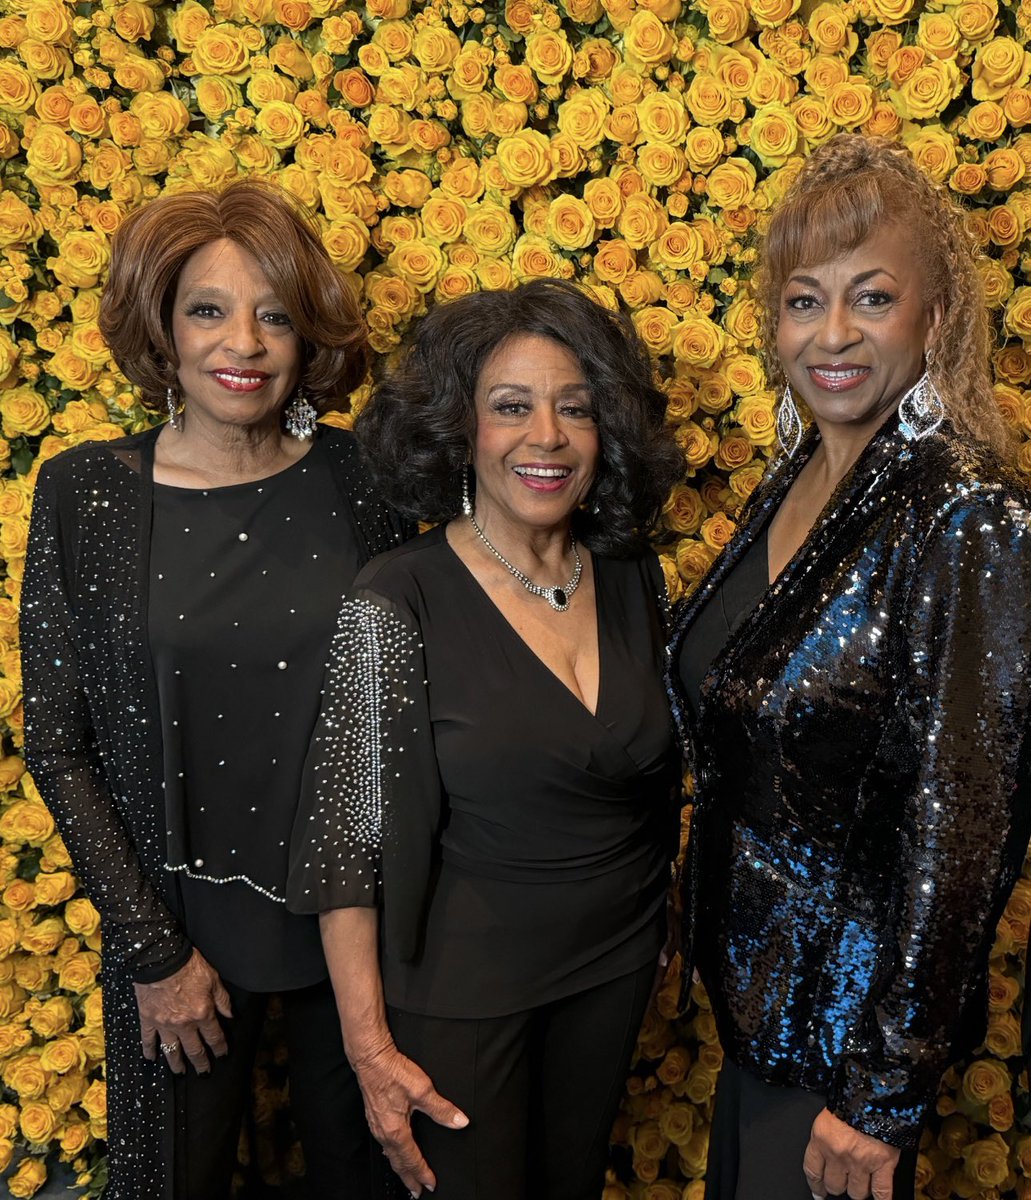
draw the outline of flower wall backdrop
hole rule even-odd
[[[12,1196],[31,1196],[57,1158],[72,1162],[84,1189],[103,1188],[98,1142],[106,1132],[98,920],[22,762],[16,612],[37,463],[86,438],[113,438],[147,421],[100,339],[95,317],[112,235],[125,213],[163,191],[217,185],[251,171],[274,178],[316,211],[329,252],[361,292],[376,351],[388,354],[428,304],[546,274],[585,280],[606,303],[626,302],[660,367],[686,475],[665,509],[666,572],[674,593],[692,586],[734,532],[736,513],[760,477],[774,441],[774,396],[765,384],[750,284],[755,234],[805,154],[841,128],[903,138],[928,173],[965,200],[1000,338],[994,361],[998,400],[1022,438],[1021,466],[1031,471],[1031,287],[1025,282],[1031,209],[1031,0],[865,0],[814,4],[807,0],[521,0],[479,5],[456,0],[372,0],[363,8],[335,0],[5,0],[0,60],[0,421],[0,551],[7,562],[0,605],[0,1083],[0,1164]],[[1022,880],[1001,924],[993,962],[988,1040],[980,1057],[947,1075],[919,1173],[921,1197],[1031,1197],[1031,1126],[1019,1055],[1021,955],[1031,919],[1031,877]],[[607,1199],[700,1197],[710,1104],[721,1055],[703,995],[687,1020],[674,1022],[672,980],[647,1020],[616,1135]]]

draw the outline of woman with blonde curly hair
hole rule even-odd
[[[670,650],[670,681],[695,779],[691,848],[683,890],[689,956],[709,991],[726,1057],[717,1092],[706,1186],[707,1200],[912,1197],[920,1131],[946,1065],[978,1043],[984,1027],[988,959],[995,927],[1020,868],[1031,832],[1031,613],[1021,599],[1031,591],[1031,492],[1003,462],[1010,448],[987,374],[989,332],[974,253],[959,208],[917,169],[904,148],[881,140],[841,134],[812,155],[770,223],[760,270],[771,372],[785,386],[777,424],[784,452],[748,504],[735,539],[679,614]],[[797,403],[804,400],[813,424],[805,433]]]

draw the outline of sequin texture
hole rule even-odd
[[[907,443],[893,420],[877,434],[832,498],[806,543],[718,656],[704,679],[697,721],[690,719],[675,668],[685,630],[776,510],[816,443],[812,434],[793,461],[780,464],[753,497],[735,540],[679,614],[670,649],[668,683],[695,770],[697,790],[686,883],[687,938],[714,1004],[721,1042],[737,1064],[764,1081],[827,1093],[833,1111],[858,1129],[903,1148],[913,1145],[944,1068],[983,1033],[988,955],[998,918],[1015,881],[1031,834],[1028,729],[1031,699],[1031,494],[986,451],[964,442],[948,424],[922,442]]]

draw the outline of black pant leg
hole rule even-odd
[[[223,980],[230,996],[233,1015],[231,1019],[221,1018],[229,1049],[224,1058],[211,1057],[211,1074],[199,1076],[188,1066],[186,1074],[175,1079],[176,1105],[181,1114],[177,1127],[175,1154],[176,1200],[228,1200],[236,1162],[241,1124],[251,1092],[252,1072],[265,1015],[267,996],[263,993],[250,993]]]
[[[457,1105],[471,1120],[466,1130],[444,1129],[419,1112],[413,1115],[412,1126],[416,1141],[438,1180],[433,1200],[526,1200],[528,1182],[525,1175],[529,1102],[529,1013],[479,1020],[431,1018],[390,1009],[388,1016],[397,1047],[427,1072],[439,1093]],[[403,1187],[388,1196],[405,1196]]]
[[[367,1200],[370,1195],[370,1140],[359,1084],[344,1052],[340,1024],[331,985],[327,980],[307,988],[282,993],[288,1049],[291,1112],[300,1137],[305,1159],[303,1194],[315,1200]]]
[[[546,1006],[535,1013],[533,1021],[532,1081],[529,1114],[531,1122],[529,1175],[534,1200],[597,1200],[603,1188],[611,1132],[655,976],[654,962],[637,971]]]

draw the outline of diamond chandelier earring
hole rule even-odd
[[[945,406],[926,369],[918,382],[905,395],[899,405],[900,432],[907,441],[919,441],[933,433],[941,424],[946,414]]]
[[[467,464],[463,467],[462,482],[462,511],[464,515],[471,520],[473,518],[474,510],[470,494],[469,481],[471,466]]]
[[[307,400],[300,386],[291,404],[285,409],[284,414],[285,425],[288,433],[299,440],[307,440],[312,437],[316,429],[318,412]]]
[[[169,386],[166,393],[166,405],[169,426],[178,433],[182,432],[184,425],[183,413],[185,405],[178,402],[173,388]]]
[[[789,459],[794,455],[801,441],[803,434],[803,427],[800,415],[789,384],[784,390],[778,410],[776,422],[777,436],[781,446]]]

